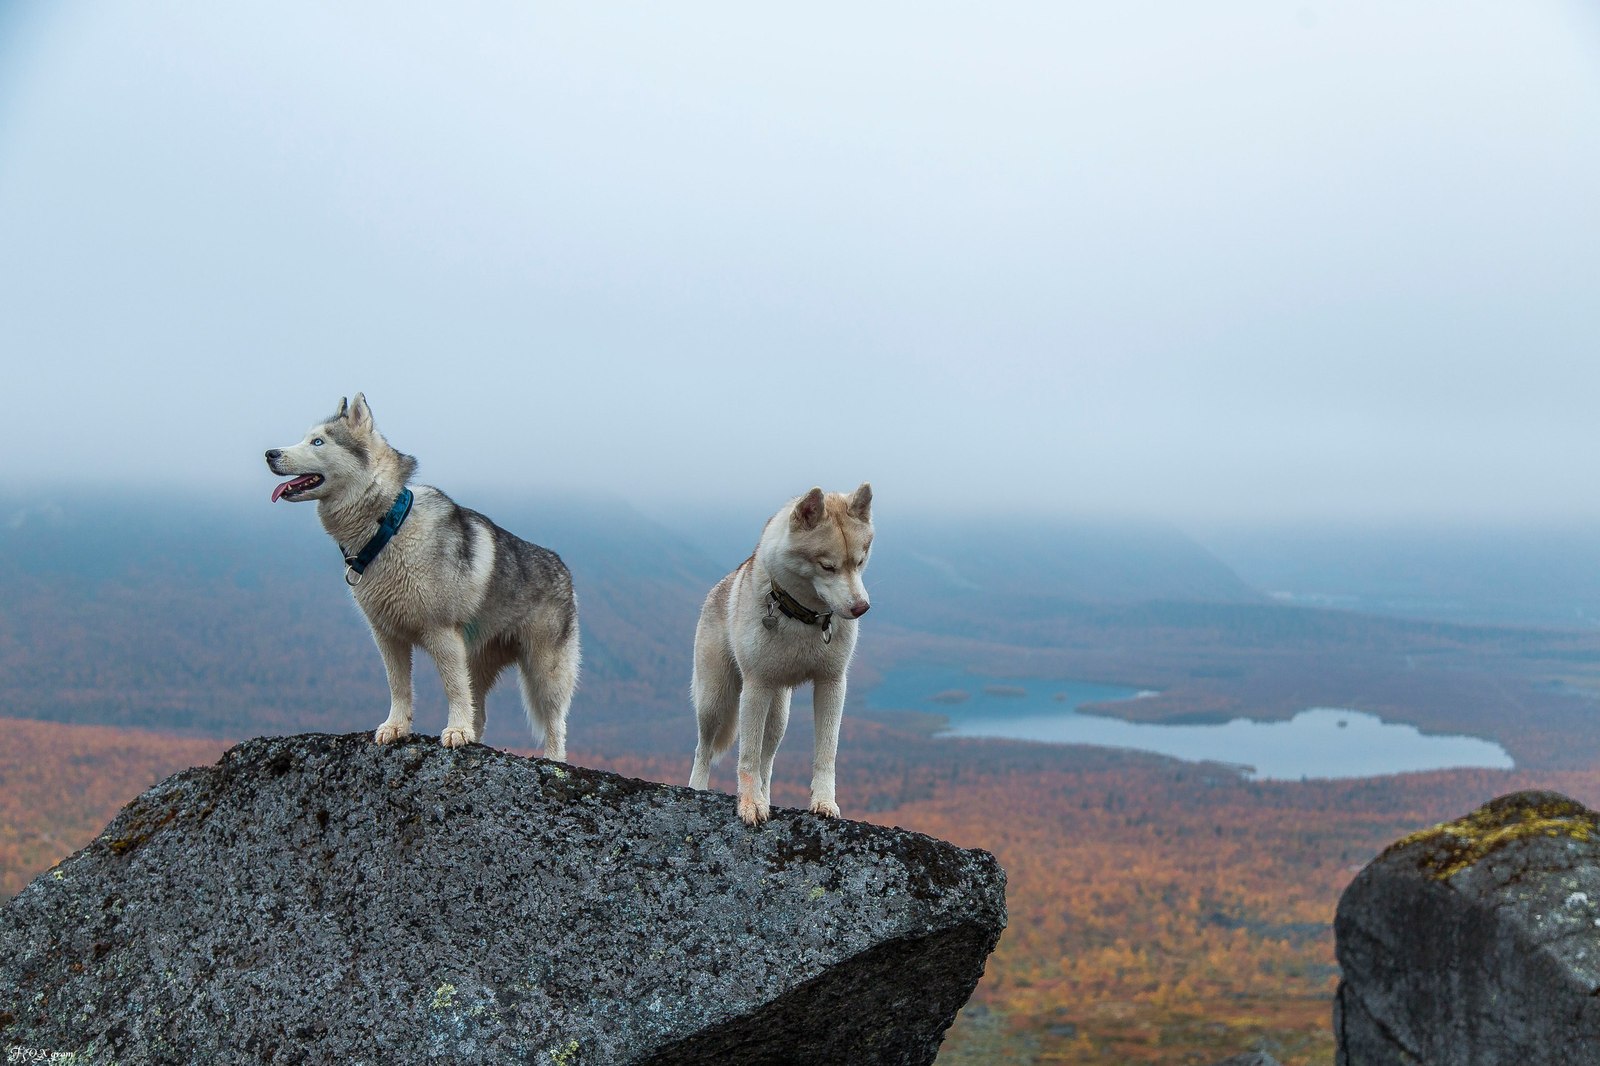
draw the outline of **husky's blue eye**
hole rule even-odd
[[[312,446],[322,446],[324,442],[322,438],[313,438],[311,442]]]

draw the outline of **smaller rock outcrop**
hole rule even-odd
[[[474,746],[451,751],[417,736],[383,747],[360,735],[263,738],[232,748],[217,765],[180,773],[138,797],[90,845],[33,882],[0,911],[0,1044],[77,1053],[80,1063],[250,1062],[621,1064],[928,1064],[1005,924],[1004,875],[992,856],[904,831],[780,810],[759,830],[744,826],[730,796],[649,783]]]
[[[1416,1063],[1426,1066],[1564,1066],[1600,1062],[1600,815],[1568,798],[1551,792],[1523,792],[1499,798],[1461,819],[1420,831],[1394,844],[1359,874],[1340,899],[1335,926],[1342,980],[1337,993],[1334,1018],[1340,1066]]]
[[[1280,1066],[1277,1060],[1270,1055],[1263,1052],[1251,1052],[1231,1057],[1212,1066]]]

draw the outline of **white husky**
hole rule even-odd
[[[346,558],[346,579],[370,626],[385,663],[391,695],[390,711],[373,738],[383,744],[411,732],[413,715],[412,658],[414,645],[424,646],[438,666],[448,703],[448,720],[440,741],[450,748],[481,740],[487,693],[500,673],[514,663],[519,669],[530,726],[543,735],[547,758],[565,760],[566,718],[581,666],[576,601],[569,571],[554,552],[522,540],[429,486],[406,487],[416,468],[416,460],[393,449],[378,431],[364,396],[359,393],[328,420],[313,427],[299,444],[265,452],[270,470],[293,479],[275,488],[272,500],[318,501],[319,518]]]
[[[766,525],[754,554],[712,589],[703,606],[696,633],[692,686],[699,736],[690,783],[696,789],[708,788],[710,764],[738,739],[737,777],[738,813],[752,826],[769,818],[773,759],[789,720],[791,690],[809,680],[813,685],[815,745],[810,810],[836,818],[835,762],[849,666],[857,640],[856,622],[871,606],[862,579],[873,537],[870,484],[863,483],[853,494],[825,493],[818,487],[784,506]]]

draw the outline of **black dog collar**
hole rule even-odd
[[[771,585],[766,621],[768,629],[776,627],[776,619],[771,615],[774,607],[788,617],[809,626],[821,624],[824,643],[830,643],[833,612],[818,612],[810,610],[801,604],[773,581]]]

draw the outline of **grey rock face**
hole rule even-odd
[[[1425,1066],[1568,1066],[1600,1062],[1600,815],[1565,797],[1550,792],[1525,792],[1498,798],[1459,820],[1419,832],[1393,845],[1358,876],[1341,898],[1335,922],[1338,958],[1344,975],[1334,1007],[1340,1066],[1410,1063]]]
[[[1253,1052],[1234,1056],[1213,1065],[1215,1066],[1280,1066],[1277,1060],[1264,1052]]]
[[[605,1063],[928,1063],[1005,925],[1004,874],[992,857],[913,833],[783,810],[757,831],[738,821],[733,798],[528,759],[478,746],[449,751],[427,737],[379,747],[361,734],[258,739],[231,749],[217,765],[172,776],[127,806],[96,841],[35,881],[0,911],[0,1045],[77,1052],[87,1062],[533,1063],[570,1066]]]

